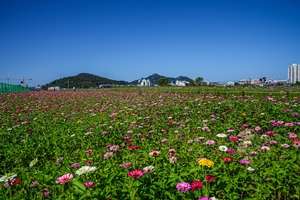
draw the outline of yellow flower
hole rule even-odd
[[[206,159],[207,160],[204,159],[202,159],[198,161],[199,165],[204,166],[210,167],[214,165],[214,162],[210,160]]]
[[[78,120],[77,123],[82,123],[82,121],[80,120]]]
[[[116,122],[116,124],[120,124],[120,122]]]

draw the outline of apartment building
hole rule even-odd
[[[300,64],[296,65],[298,64],[292,64],[292,66],[289,66],[288,69],[288,83],[297,83],[295,82],[300,81]]]

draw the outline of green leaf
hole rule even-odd
[[[110,173],[108,177],[106,178],[105,183],[108,184],[112,181],[112,179],[118,174],[114,173]]]
[[[77,179],[73,179],[72,182],[73,186],[75,186],[74,189],[76,190],[80,193],[82,193],[86,191],[86,187],[85,189],[84,184]]]

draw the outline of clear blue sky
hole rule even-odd
[[[264,76],[279,79],[287,79],[287,67],[295,63],[300,64],[300,0],[295,0],[0,0],[0,78],[22,78],[33,78],[27,83],[31,86],[48,83],[56,79],[75,75],[84,72],[116,80],[132,81],[156,73],[170,77],[175,77],[183,75],[193,78],[200,76],[209,81],[223,81],[238,80],[242,78],[259,78]],[[18,84],[19,80],[10,82]]]

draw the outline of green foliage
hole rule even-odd
[[[6,183],[1,181],[0,199],[132,199],[136,200],[151,199],[174,199],[189,200],[207,196],[221,199],[299,199],[300,195],[299,183],[300,159],[299,149],[289,137],[290,132],[299,136],[300,126],[294,122],[292,126],[284,123],[300,121],[295,113],[300,113],[299,106],[287,106],[299,104],[300,100],[297,94],[297,88],[245,88],[245,95],[241,97],[241,88],[229,87],[219,87],[211,88],[198,86],[181,88],[171,87],[150,87],[141,94],[138,87],[98,92],[40,91],[0,95],[2,108],[0,128],[0,178],[9,173],[16,174],[21,181],[17,184],[10,184],[7,188],[2,186]],[[197,191],[190,190],[184,193],[176,189],[176,185],[181,182],[191,183],[197,180],[203,182],[203,187]],[[154,166],[154,169],[138,178],[133,178],[127,174],[135,169],[143,170],[146,166]],[[85,165],[97,167],[94,172],[78,175],[77,170]],[[57,178],[68,173],[73,174],[73,178],[65,184],[56,183]],[[214,165],[210,167],[202,166],[197,163],[198,158],[206,158],[213,161]],[[243,134],[244,141],[235,142],[231,142],[229,136]],[[222,144],[236,150],[233,155],[219,149]],[[175,151],[176,162],[170,162],[171,149]],[[273,131],[277,135],[262,137],[267,131]],[[214,176],[214,181],[206,182],[205,175]],[[84,187],[86,182],[94,182],[94,188]],[[233,158],[229,164],[221,159],[228,156]],[[238,161],[248,159],[251,163],[245,166]],[[206,140],[214,140],[216,145],[205,145]],[[148,154],[154,150],[161,153],[155,157]],[[284,121],[273,127],[271,120]],[[109,149],[111,145],[120,145],[118,150]],[[110,158],[103,157],[107,152],[114,152]],[[268,145],[271,150],[265,151],[260,147]],[[128,162],[132,163],[127,169],[122,165]],[[33,181],[37,181],[37,187],[30,187]],[[78,168],[73,167],[72,163],[81,163]],[[137,145],[136,151],[128,147],[133,145]],[[245,141],[250,141],[253,145],[244,145]],[[288,143],[289,147],[285,148],[281,145]],[[224,132],[225,137],[217,135]],[[276,140],[279,144],[270,144]],[[254,171],[248,171],[250,165]],[[258,155],[252,155],[253,150]],[[216,95],[219,91],[223,95]],[[255,129],[259,125],[261,130]],[[46,192],[47,196],[42,197]],[[63,158],[58,162],[58,158]]]
[[[158,81],[158,85],[161,86],[167,86],[168,84],[168,79],[166,78],[160,78]]]

